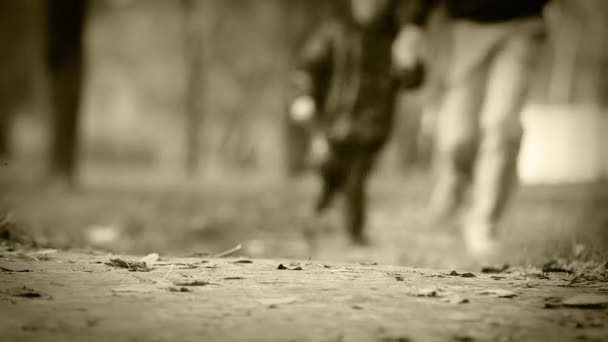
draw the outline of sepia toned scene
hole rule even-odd
[[[17,341],[179,341],[608,341],[608,41],[608,2],[597,0],[9,0],[0,2],[0,341]]]

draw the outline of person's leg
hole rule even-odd
[[[475,177],[473,186],[471,211],[465,224],[465,241],[472,254],[482,255],[492,251],[495,228],[516,180],[517,159],[522,133],[520,115],[525,102],[538,43],[535,32],[526,34],[519,34],[507,39],[503,46],[496,52],[489,71],[484,105],[481,114],[481,139],[475,171]]]
[[[315,203],[315,212],[318,214],[322,214],[325,210],[329,208],[333,199],[338,191],[341,185],[341,178],[338,174],[329,172],[320,172],[321,187],[320,192]]]
[[[485,87],[486,70],[485,65],[481,65],[475,69],[470,71],[465,78],[448,85],[437,115],[436,130],[436,166],[437,178],[431,195],[430,210],[433,220],[443,221],[450,218],[462,203],[463,194],[471,180],[477,145],[478,131],[478,120]]]
[[[355,151],[356,155],[353,159],[346,176],[344,187],[345,198],[344,201],[344,222],[347,229],[353,242],[357,244],[366,244],[367,240],[364,231],[366,222],[367,200],[366,186],[372,167],[375,153],[370,151]]]
[[[322,214],[331,204],[335,196],[341,189],[344,185],[348,172],[348,165],[346,165],[346,160],[340,155],[340,151],[336,151],[334,146],[328,159],[318,166],[318,170],[320,181],[320,191],[315,204],[315,211],[317,215]]]

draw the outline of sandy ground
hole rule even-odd
[[[608,283],[597,279],[586,280],[573,274],[514,268],[495,274],[457,272],[368,264],[325,263],[316,261],[222,258],[148,258],[145,267],[132,271],[106,264],[117,257],[134,267],[140,259],[134,256],[116,256],[98,252],[78,252],[47,250],[23,250],[5,245],[0,250],[0,333],[3,341],[352,341],[601,341],[608,340]]]
[[[339,225],[340,211],[332,211],[325,221],[311,220],[306,214],[315,191],[310,182],[262,183],[226,182],[172,184],[164,187],[139,185],[130,178],[123,182],[89,183],[75,191],[47,184],[0,180],[0,341],[78,341],[82,340],[151,341],[528,341],[608,341],[608,211],[608,187],[599,185],[521,188],[504,222],[496,263],[513,265],[501,273],[487,274],[464,253],[458,230],[449,226],[430,229],[425,223],[425,204],[429,183],[411,177],[407,180],[372,183],[369,233],[373,245],[360,249],[349,245]],[[117,257],[132,266],[148,253],[158,253],[163,257],[133,271],[106,264]],[[216,254],[240,244],[242,248],[227,259]]]

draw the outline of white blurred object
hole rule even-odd
[[[261,257],[265,254],[266,250],[266,246],[264,241],[260,240],[250,240],[246,245],[246,249],[248,253],[251,257]]]
[[[160,258],[159,254],[155,253],[152,253],[140,259],[141,262],[145,262],[147,266],[148,265],[152,265],[156,263]]]
[[[523,112],[524,137],[519,162],[519,176],[524,183],[535,184],[575,183],[592,182],[600,180],[608,175],[608,140],[608,120],[604,109],[593,105],[530,105]]]
[[[310,121],[314,117],[316,110],[316,106],[315,102],[313,98],[309,96],[302,96],[295,99],[292,103],[290,107],[290,116],[293,121],[297,123],[302,123]]]
[[[393,64],[399,69],[414,69],[423,56],[423,33],[421,29],[413,25],[407,25],[402,28],[392,47]]]
[[[94,245],[108,245],[113,243],[117,241],[120,237],[121,233],[119,228],[115,226],[92,226],[86,229],[86,236],[89,242]]]
[[[470,219],[464,224],[463,237],[467,251],[469,255],[475,258],[479,261],[486,262],[497,249],[497,242],[493,233],[493,228],[491,224],[482,220],[474,219]]]
[[[318,134],[313,136],[311,141],[310,156],[311,162],[315,165],[320,165],[324,163],[329,159],[330,155],[330,148],[329,143],[327,139],[324,135]]]
[[[575,258],[579,258],[583,256],[583,254],[587,251],[587,247],[585,245],[581,244],[573,244],[572,249],[572,253]]]

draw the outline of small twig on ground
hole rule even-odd
[[[217,254],[212,257],[216,258],[222,258],[230,255],[242,249],[242,245],[240,244],[238,244],[238,245],[230,249],[223,252]]]
[[[177,260],[185,266],[189,266],[190,267],[194,266],[194,264],[186,262],[186,261],[179,258],[176,258],[176,260]],[[174,263],[173,265],[175,265]]]
[[[171,267],[168,271],[162,278],[162,279],[166,279],[168,275],[172,272],[175,267],[175,265],[171,265]]]
[[[32,259],[34,261],[40,261],[40,259],[35,256],[34,256],[30,254],[22,253],[18,253],[22,256]]]

